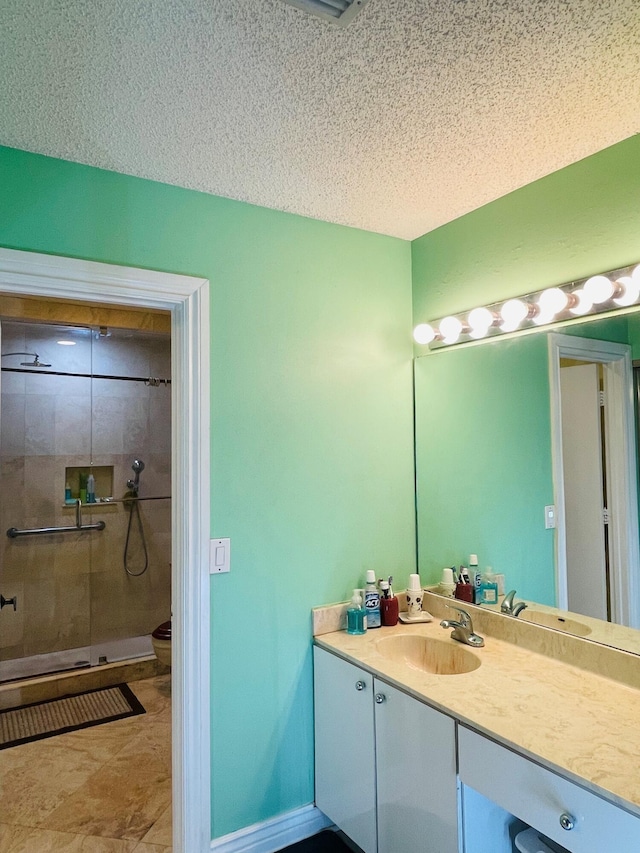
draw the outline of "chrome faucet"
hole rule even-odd
[[[441,627],[446,628],[452,628],[451,638],[458,641],[474,647],[480,647],[484,646],[484,639],[474,632],[471,617],[467,611],[461,608],[455,606],[447,605],[451,609],[456,610],[460,615],[459,620],[451,620],[447,619],[440,622]]]
[[[514,599],[516,594],[515,588],[506,594],[501,604],[501,612],[514,617],[517,617],[521,611],[528,607],[524,601],[514,603]]]

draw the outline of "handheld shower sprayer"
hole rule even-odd
[[[135,459],[132,465],[132,470],[134,471],[135,477],[127,481],[127,487],[137,495],[138,494],[139,486],[140,473],[144,470],[145,466],[144,461],[137,459]]]
[[[123,558],[124,569],[129,576],[136,577],[143,575],[147,570],[149,561],[145,535],[141,516],[138,498],[140,474],[145,468],[144,462],[139,459],[134,459],[132,467],[135,477],[126,481],[129,492],[125,497],[132,499],[124,502],[128,509],[129,516]],[[132,526],[134,514],[137,518],[137,524],[143,559],[141,571],[133,571],[129,564],[130,560],[129,549]]]

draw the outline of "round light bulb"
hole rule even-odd
[[[459,338],[463,327],[461,321],[456,317],[452,316],[448,316],[442,319],[439,326],[439,331],[442,336],[444,343],[449,344],[455,343]]]
[[[490,310],[484,307],[479,307],[472,310],[468,316],[468,322],[470,329],[470,334],[473,338],[477,336],[481,337],[485,335],[494,322],[494,316]]]
[[[593,301],[583,289],[577,289],[571,293],[575,300],[575,304],[573,304],[569,310],[572,314],[580,316],[587,314],[593,309]]]
[[[414,339],[418,344],[425,345],[430,343],[436,338],[436,332],[430,324],[422,323],[415,327],[413,334]]]
[[[547,310],[543,310],[538,302],[538,311],[532,319],[532,321],[535,325],[540,326],[552,323],[555,317],[555,312]]]
[[[613,283],[605,276],[601,275],[591,276],[584,284],[583,289],[585,294],[591,300],[593,304],[598,304],[603,303],[611,299],[614,294],[615,290]]]
[[[638,299],[640,295],[640,275],[635,279],[631,276],[621,276],[616,282],[620,289],[620,295],[613,299],[614,303],[621,307],[633,305]]]
[[[553,287],[545,290],[541,293],[538,302],[541,313],[554,315],[559,313],[566,308],[569,300],[567,295],[564,291],[557,287]]]
[[[527,304],[521,300],[517,299],[511,299],[504,303],[501,309],[500,314],[504,322],[500,328],[504,331],[514,331],[527,316],[529,312],[529,308]]]

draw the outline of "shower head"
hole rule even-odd
[[[27,367],[49,367],[53,366],[49,363],[40,362],[39,358],[37,354],[35,354],[33,362],[21,362],[20,365]]]
[[[132,465],[132,470],[137,474],[144,470],[145,466],[144,462],[142,460],[136,459],[135,459]]]
[[[29,367],[49,367],[53,366],[49,363],[40,362],[38,353],[26,352],[13,352],[11,353],[3,353],[1,357],[14,356],[28,356],[34,359],[32,362],[20,362],[20,366]]]

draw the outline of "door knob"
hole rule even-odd
[[[4,607],[8,605],[12,605],[15,612],[17,609],[17,600],[16,596],[8,599],[4,597],[4,596],[0,594],[0,610],[4,608]]]

